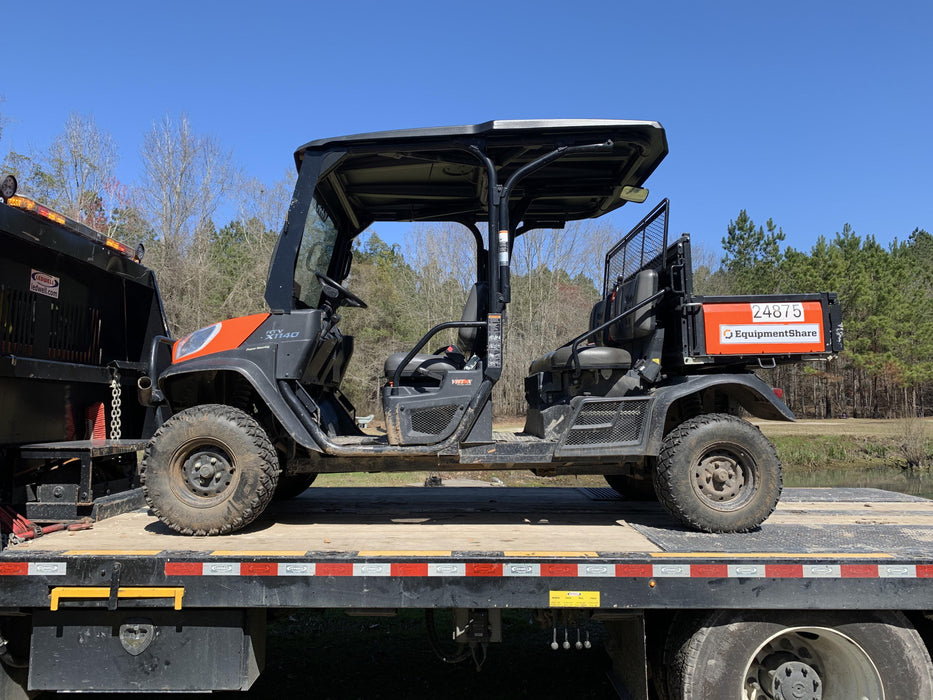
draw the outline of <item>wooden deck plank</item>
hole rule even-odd
[[[229,552],[276,555],[315,552],[355,553],[361,551],[408,552],[425,556],[432,552],[558,552],[562,554],[604,552],[641,554],[665,551],[644,533],[646,529],[677,527],[658,504],[596,498],[585,489],[563,488],[313,488],[293,500],[274,504],[259,520],[241,532],[219,537],[186,537],[173,532],[144,509],[95,523],[91,531],[57,532],[11,548],[7,552],[112,552],[116,553]],[[781,503],[766,525],[859,526],[868,539],[872,525],[926,526],[933,538],[933,502],[920,500],[904,502],[878,500],[876,493],[872,500],[818,501],[794,500]],[[928,530],[920,526],[916,537],[927,537]]]

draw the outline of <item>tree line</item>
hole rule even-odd
[[[248,177],[235,164],[232,152],[211,136],[197,133],[186,116],[162,118],[143,136],[137,182],[120,183],[115,176],[119,156],[114,140],[88,116],[73,114],[47,147],[25,152],[9,149],[1,170],[17,175],[25,190],[47,205],[131,245],[141,241],[147,248],[145,263],[156,271],[172,331],[177,337],[217,320],[264,310],[263,292],[268,263],[290,199],[294,173],[271,185]],[[886,246],[845,226],[831,237],[820,236],[808,252],[784,246],[785,233],[770,220],[759,227],[743,209],[727,226],[720,253],[694,248],[694,290],[700,294],[761,294],[836,291],[842,303],[846,350],[832,361],[785,366],[762,371],[799,417],[887,417],[928,414],[933,407],[933,236],[920,228]],[[392,352],[409,350],[434,323],[458,319],[476,271],[474,236],[458,225],[414,225],[400,243],[391,244],[379,237],[378,228],[358,238],[349,287],[370,304],[368,310],[344,309],[342,328],[355,337],[355,354],[347,373],[345,390],[361,414],[379,413],[384,359]],[[598,221],[573,224],[561,230],[531,231],[518,238],[513,255],[512,298],[506,327],[504,369],[494,400],[498,417],[524,414],[524,378],[529,362],[585,330],[601,281],[603,254],[623,233]],[[455,341],[453,332],[435,339],[430,350]]]
[[[706,270],[704,282],[714,291],[725,290],[729,293],[787,293],[821,291],[836,291],[842,304],[845,350],[833,361],[777,368],[771,371],[773,384],[785,388],[785,398],[797,414],[812,417],[850,417],[885,418],[928,415],[933,409],[933,257],[933,235],[918,227],[903,240],[896,239],[884,246],[872,235],[860,236],[848,225],[831,237],[820,236],[808,252],[781,246],[785,234],[769,219],[764,226],[756,226],[744,209],[727,227],[720,268],[712,272]]]

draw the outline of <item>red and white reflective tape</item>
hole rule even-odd
[[[486,562],[321,562],[305,561],[283,562],[238,562],[230,561],[208,562],[169,562],[165,563],[165,575],[170,576],[231,576],[404,577],[441,577],[464,578],[469,577],[656,578],[721,578],[824,579],[933,578],[933,564],[878,564],[850,563],[841,564],[751,563],[728,564],[672,563],[604,564],[591,562],[579,563],[549,563],[527,562],[502,563]]]
[[[368,577],[438,577],[461,578],[478,577],[511,578],[531,577],[590,578],[708,578],[831,579],[919,579],[933,578],[933,564],[879,563],[758,563],[746,562],[733,564],[685,563],[674,562],[618,564],[590,562],[545,563],[539,562],[329,562],[297,561],[169,561],[164,564],[165,576]],[[0,561],[0,576],[63,576],[67,574],[67,563],[48,561]]]
[[[67,570],[67,566],[65,562],[51,562],[41,561],[39,562],[0,562],[0,576],[61,576],[66,574]]]

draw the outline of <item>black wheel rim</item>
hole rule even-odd
[[[232,451],[218,441],[200,438],[189,442],[178,449],[173,456],[171,487],[176,496],[183,501],[196,507],[211,507],[227,499],[234,490],[239,477],[239,472]]]

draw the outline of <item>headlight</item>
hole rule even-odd
[[[217,335],[220,331],[221,327],[221,323],[215,323],[213,325],[194,331],[177,342],[174,353],[174,361],[179,361],[204,349]]]

